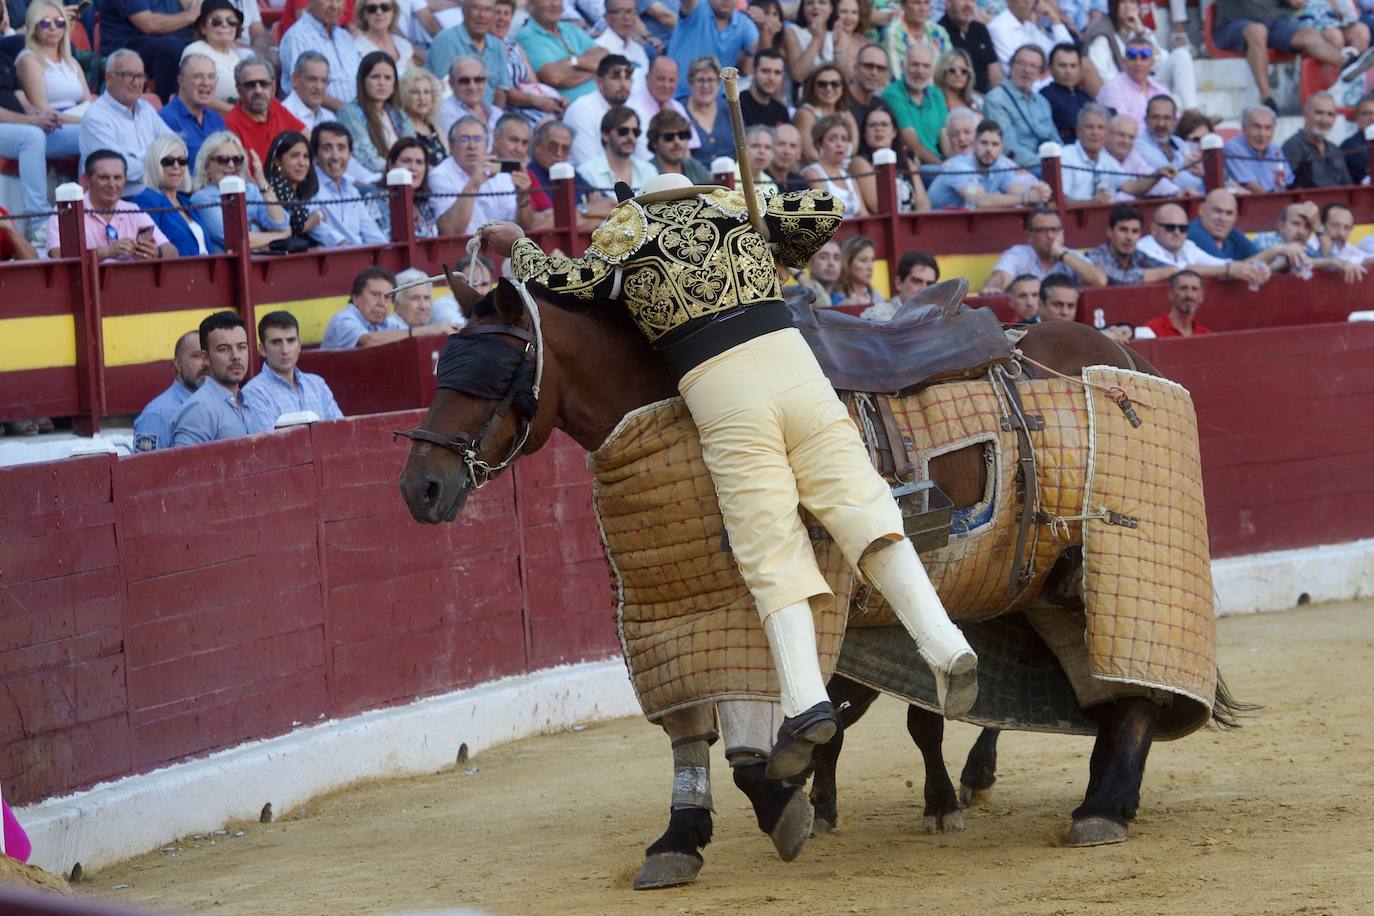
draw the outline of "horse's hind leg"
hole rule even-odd
[[[769,837],[782,861],[792,861],[800,854],[812,831],[813,812],[800,781],[780,781],[766,779],[765,772],[773,737],[782,720],[778,704],[766,701],[746,700],[720,701],[717,706],[726,753],[736,785],[751,801],[759,828]]]
[[[646,849],[645,861],[634,880],[635,890],[655,889],[694,882],[704,862],[699,851],[711,841],[712,829],[709,748],[716,738],[712,706],[700,705],[666,715],[661,724],[672,742],[674,773],[669,825],[664,834]]]
[[[962,811],[942,755],[944,721],[943,717],[913,704],[908,707],[907,725],[908,731],[923,757],[925,770],[924,791],[923,832],[928,833],[962,831],[965,826]]]
[[[845,730],[858,721],[867,711],[879,694],[877,690],[858,683],[836,673],[827,684],[827,691],[833,706],[839,711],[840,729],[831,741],[816,748],[813,760],[815,769],[810,798],[815,810],[814,828],[816,833],[831,833],[838,824],[837,797],[837,766],[843,743]]]
[[[962,805],[968,807],[981,801],[996,781],[997,743],[1000,730],[992,728],[984,728],[971,748],[961,775],[959,798]]]
[[[1145,766],[1161,706],[1146,697],[1128,697],[1100,707],[1099,732],[1091,760],[1089,786],[1083,803],[1073,813],[1073,823],[1067,842],[1072,846],[1091,846],[1125,841],[1128,833],[1127,822],[1136,816]]]

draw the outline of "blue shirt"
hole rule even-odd
[[[170,386],[147,404],[134,422],[134,451],[141,452],[169,448],[172,444],[172,423],[182,407],[192,396],[193,392],[178,380],[174,380]]]
[[[1257,184],[1263,191],[1270,192],[1286,188],[1294,180],[1292,171],[1278,146],[1271,144],[1260,156],[1249,146],[1243,134],[1238,134],[1225,142],[1222,147],[1226,172],[1228,177],[1240,184]],[[1282,184],[1278,183],[1278,175],[1282,172]]]
[[[1070,90],[1055,82],[1051,82],[1040,89],[1040,93],[1049,102],[1055,126],[1063,143],[1073,143],[1076,139],[1076,120],[1081,107],[1094,101],[1093,97],[1080,88]]]
[[[362,56],[355,44],[352,36],[346,28],[339,26],[327,31],[323,23],[307,11],[302,11],[292,26],[282,37],[279,48],[281,67],[280,79],[282,94],[288,94],[292,91],[291,76],[297,56],[308,49],[322,54],[329,62],[329,82],[327,91],[330,96],[343,102],[353,101],[356,93],[356,75]]]
[[[1025,95],[1007,79],[995,87],[985,96],[983,117],[995,121],[1002,126],[1004,133],[1004,145],[1007,155],[1021,166],[1039,167],[1039,144],[1050,141],[1061,143],[1048,99],[1035,91]]]
[[[326,247],[339,247],[390,243],[390,238],[385,235],[369,213],[364,202],[353,200],[361,195],[358,189],[345,175],[336,182],[317,166],[316,174],[320,188],[311,201],[324,211],[325,216],[311,233],[311,237]]]
[[[384,330],[407,330],[407,323],[394,313],[390,313],[381,323],[373,323],[367,320],[355,304],[350,302],[347,307],[333,315],[327,325],[320,346],[320,350],[334,350],[351,349],[357,346],[362,336]]]
[[[286,219],[276,220],[271,217],[257,184],[247,182],[245,194],[247,213],[251,228],[266,231],[273,231],[287,228],[289,224]],[[225,252],[223,211],[221,207],[205,207],[194,211],[205,230],[207,247],[211,254]],[[192,204],[206,204],[218,202],[221,196],[218,186],[208,185],[191,195]]]
[[[343,416],[325,380],[317,375],[294,370],[294,386],[289,384],[264,364],[260,372],[243,387],[243,395],[255,432],[271,430],[282,415],[296,411],[312,411],[322,420],[338,419]]]
[[[697,0],[691,13],[679,20],[668,46],[667,55],[678,61],[680,73],[676,96],[681,97],[688,93],[687,72],[690,64],[699,57],[710,55],[715,57],[722,67],[736,66],[740,55],[757,45],[759,39],[758,26],[744,13],[734,9],[724,30],[718,27],[715,14],[708,0]]]
[[[958,190],[974,182],[986,193],[1004,193],[1015,179],[1022,185],[1026,184],[1026,173],[1012,170],[1017,168],[1016,164],[1004,156],[998,158],[987,174],[981,173],[974,153],[970,152],[953,157],[941,166],[941,172],[931,184],[928,192],[933,209],[969,206]],[[957,172],[967,173],[971,171],[975,174],[945,174]]]
[[[735,152],[734,139],[729,106],[723,94],[717,99],[716,117],[709,133],[703,130],[698,122],[689,117],[690,126],[701,141],[699,146],[690,150],[690,155],[708,169],[715,158],[722,157],[734,158]],[[647,123],[641,127],[647,130]]]
[[[1205,230],[1198,219],[1190,221],[1187,237],[1205,252],[1213,256],[1233,260],[1245,260],[1259,253],[1259,249],[1238,229],[1233,227],[1223,244],[1219,244]]]
[[[165,14],[177,14],[184,11],[178,0],[98,0],[97,8],[100,24],[100,46],[97,50],[101,55],[108,56],[115,50],[126,47],[129,42],[144,35],[129,19],[140,12],[149,12]],[[191,26],[170,34],[186,42],[193,40]]]
[[[199,241],[185,218],[179,214],[165,209],[175,205],[165,193],[147,187],[129,202],[145,210],[163,210],[148,214],[153,222],[176,248],[179,256],[196,256],[202,254]],[[201,210],[192,210],[188,213],[204,233],[204,226],[200,216],[205,213],[214,212],[222,224],[221,211]],[[176,205],[185,206],[191,203],[192,199],[190,195],[178,192]],[[206,245],[209,252],[208,238]]]
[[[123,154],[127,164],[124,197],[129,198],[143,191],[144,155],[153,138],[172,131],[149,103],[140,98],[132,111],[105,92],[91,103],[82,119],[79,131],[79,149],[82,162],[92,152],[99,149],[109,149]]]
[[[179,95],[173,95],[170,101],[161,108],[158,114],[167,126],[182,139],[186,146],[190,162],[188,172],[192,171],[198,152],[204,141],[209,135],[227,129],[223,117],[216,111],[208,107],[202,110],[202,119],[199,123],[185,105]]]
[[[569,22],[559,22],[557,36],[547,30],[530,17],[515,38],[528,57],[536,80],[540,68],[546,64],[568,59],[572,56],[581,54],[594,46],[591,38],[579,28]],[[587,93],[595,90],[596,86],[594,79],[589,79],[579,85],[559,90],[567,100],[572,101]]]
[[[208,376],[198,391],[187,400],[172,422],[171,434],[173,446],[197,444],[249,435],[249,421],[242,390],[233,393]]]
[[[483,97],[486,104],[493,104],[495,90],[510,88],[511,84],[506,48],[501,39],[489,33],[484,38],[484,50],[479,52],[465,26],[461,23],[438,33],[426,54],[425,67],[446,83],[450,66],[458,57],[473,56],[482,60],[488,75]],[[436,106],[441,100],[435,99]]]

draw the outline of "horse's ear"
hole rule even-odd
[[[482,294],[474,289],[464,281],[461,275],[456,273],[445,264],[444,269],[448,284],[460,306],[460,310],[465,320],[470,320],[475,306],[483,298]]]
[[[506,277],[500,277],[492,293],[495,307],[502,320],[511,325],[517,324],[525,309],[524,301],[518,289]]]

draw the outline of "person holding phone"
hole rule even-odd
[[[476,117],[467,114],[453,124],[449,132],[450,156],[429,174],[430,193],[442,201],[443,195],[459,194],[439,217],[438,228],[440,236],[474,234],[485,222],[497,220],[518,222],[522,226],[532,226],[535,216],[530,205],[529,182],[521,191],[514,183],[513,174],[501,170],[499,161],[489,154],[489,133],[486,125]]]
[[[145,260],[177,256],[177,251],[149,216],[132,203],[121,199],[125,188],[127,167],[124,156],[115,151],[103,149],[90,153],[85,162],[85,182],[84,244],[87,249],[93,249],[100,260]],[[62,257],[57,215],[49,217],[46,232],[46,246],[49,257]]]

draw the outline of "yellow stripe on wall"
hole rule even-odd
[[[15,318],[0,321],[0,372],[8,372],[70,366],[76,363],[74,318],[70,315]]]
[[[1001,254],[971,254],[969,255],[949,255],[937,256],[937,262],[940,266],[940,277],[944,279],[963,276],[968,280],[970,293],[976,295],[992,272]]]
[[[112,367],[144,364],[150,362],[171,360],[177,339],[189,331],[197,329],[202,319],[217,310],[211,309],[191,309],[103,318],[103,325],[105,364]]]
[[[272,311],[283,310],[288,311],[299,321],[302,344],[309,346],[319,344],[322,339],[325,328],[331,316],[345,307],[349,301],[349,295],[338,295],[327,297],[255,305],[255,314],[260,317]]]

